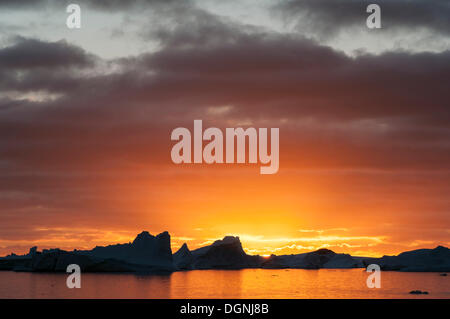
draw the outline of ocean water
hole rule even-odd
[[[440,298],[450,299],[450,276],[442,276],[438,273],[406,273],[389,271],[381,272],[381,288],[367,288],[366,281],[369,274],[362,269],[332,270],[328,269],[312,270],[290,269],[275,270],[261,269],[246,269],[242,270],[202,270],[179,272],[164,276],[156,275],[110,274],[81,274],[81,289],[69,289],[66,285],[67,274],[41,273],[27,273],[0,271],[0,298]],[[429,295],[412,295],[408,293],[412,290],[428,291]]]

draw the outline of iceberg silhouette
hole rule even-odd
[[[380,258],[356,257],[346,254],[339,254],[327,249],[320,249],[316,251],[306,253],[289,255],[272,255],[266,258],[256,255],[249,255],[245,253],[239,237],[227,236],[220,240],[216,240],[213,244],[193,250],[189,249],[186,243],[182,245],[178,251],[172,254],[170,234],[166,231],[155,236],[144,230],[130,243],[96,247],[91,250],[80,250],[66,251],[59,249],[45,249],[40,253],[35,246],[25,255],[12,254],[5,257],[0,257],[0,270],[26,271],[37,272],[65,272],[69,264],[78,264],[83,272],[128,272],[151,273],[169,273],[176,271],[202,269],[228,269],[261,268],[280,269],[285,268],[316,269],[364,268],[371,264],[379,264],[382,270],[450,272],[450,249],[442,246],[431,249],[420,249],[412,251],[404,252],[396,256],[384,256]]]

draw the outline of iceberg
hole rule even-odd
[[[128,272],[151,273],[169,273],[175,271],[203,269],[229,269],[260,268],[279,269],[286,268],[309,269],[330,269],[365,268],[370,264],[378,264],[382,270],[412,271],[423,272],[450,272],[450,249],[442,246],[431,249],[421,249],[405,252],[395,256],[384,256],[380,258],[357,257],[346,254],[336,253],[328,249],[320,249],[316,251],[306,253],[289,255],[272,255],[266,258],[256,255],[249,255],[244,251],[239,237],[227,236],[208,246],[202,247],[191,251],[185,242],[173,255],[171,248],[171,238],[167,231],[154,236],[144,231],[137,235],[133,242],[106,246],[98,246],[91,250],[82,250],[66,251],[58,249],[44,249],[41,253],[33,246],[28,253],[24,255],[11,254],[0,259],[0,270],[48,272],[65,272],[68,265],[73,264],[78,264],[83,272]]]
[[[239,237],[227,236],[221,240],[217,240],[211,245],[197,249],[192,252],[192,269],[231,269],[254,268],[260,266],[263,257],[247,255],[243,249]]]
[[[380,258],[367,258],[362,260],[365,267],[367,264],[378,264],[382,270],[395,270],[409,272],[450,272],[450,249],[442,246],[439,246],[433,249],[421,249],[405,252],[402,253],[396,256],[384,256]]]

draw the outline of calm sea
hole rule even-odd
[[[0,271],[0,298],[450,298],[450,276],[441,276],[437,273],[407,273],[386,271],[381,273],[381,288],[368,289],[366,285],[367,273],[362,269],[340,270],[304,270],[296,269],[282,270],[246,269],[244,270],[212,270],[177,272],[167,276],[120,274],[81,274],[81,289],[68,289],[66,285],[67,274],[23,273],[19,273],[7,271]],[[412,290],[428,291],[429,295],[412,295],[408,293]]]

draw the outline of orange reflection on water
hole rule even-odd
[[[0,298],[152,298],[156,299],[167,298],[195,299],[202,298],[343,298],[450,298],[450,278],[442,276],[437,273],[413,273],[386,271],[381,273],[381,289],[369,289],[366,285],[366,280],[369,274],[363,269],[329,269],[313,270],[291,269],[274,270],[262,269],[246,269],[242,270],[212,270],[177,272],[167,276],[122,274],[82,274],[82,289],[67,289],[66,284],[66,274],[0,272]],[[427,290],[430,295],[410,295],[410,290]]]

